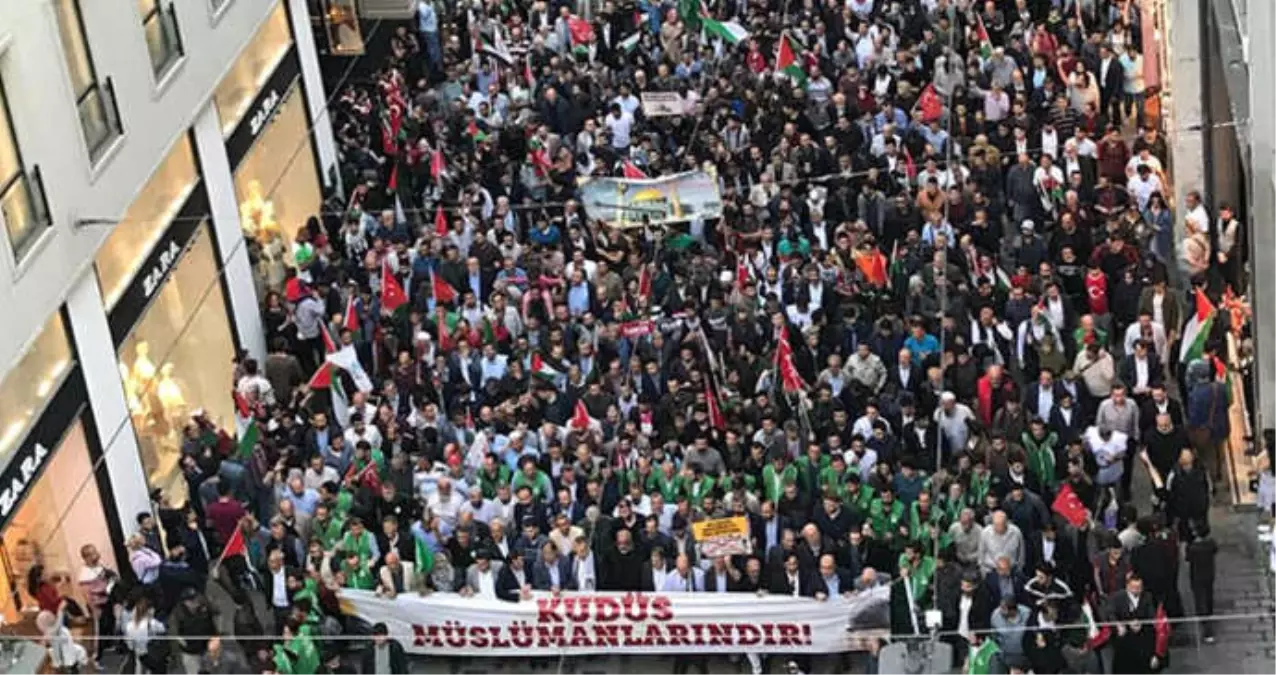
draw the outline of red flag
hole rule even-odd
[[[436,305],[452,303],[456,301],[458,297],[457,291],[447,282],[432,271],[431,276],[433,295]]]
[[[242,530],[242,529],[237,523],[233,532],[223,549],[219,560],[247,555],[247,549]]]
[[[431,177],[437,182],[441,181],[441,177],[446,170],[443,154],[440,150],[436,149],[432,152],[430,168]]]
[[[307,383],[308,390],[326,389],[331,387],[333,374],[332,371],[332,364],[326,362],[318,368]]]
[[[251,404],[245,396],[237,391],[233,391],[233,397],[236,407],[237,415],[241,418],[245,419],[253,417],[253,413]]]
[[[546,176],[552,168],[552,164],[549,158],[548,153],[544,147],[537,147],[530,152],[529,157],[531,163],[535,171],[538,176]]]
[[[570,35],[573,46],[591,43],[595,38],[593,27],[591,23],[577,16],[573,15],[568,18],[567,22]]]
[[[530,54],[525,60],[524,76],[529,89],[534,89],[535,85],[535,77],[531,62]]]
[[[355,480],[356,483],[368,488],[374,494],[380,494],[381,482],[376,461],[370,460],[364,468],[358,475]]]
[[[790,353],[780,360],[779,368],[782,387],[786,393],[790,393],[805,390],[806,386],[794,364],[791,353]]]
[[[580,429],[588,429],[592,420],[583,401],[578,400],[575,405],[573,416],[569,422],[569,428]]]
[[[647,179],[648,175],[644,172],[631,161],[629,160],[625,160],[622,165],[623,177],[626,179]]]
[[[1079,527],[1085,523],[1089,516],[1089,512],[1083,504],[1078,496],[1068,483],[1062,484],[1052,505],[1052,510],[1064,518],[1074,527]]]
[[[383,312],[392,313],[407,302],[407,297],[402,287],[391,271],[387,260],[382,262],[381,293],[381,307]]]
[[[1154,619],[1155,648],[1153,653],[1163,662],[1168,653],[1170,639],[1172,630],[1164,604],[1159,604]]]
[[[651,273],[649,265],[645,264],[641,267],[638,283],[638,296],[649,301],[652,294],[652,282]]]
[[[450,229],[446,215],[441,204],[436,208],[435,221],[435,235],[438,237],[444,237],[448,235],[450,231]]]
[[[398,187],[398,172],[399,166],[397,160],[392,169],[387,185],[388,190],[391,192],[397,191]]]
[[[343,322],[343,328],[352,332],[357,332],[359,329],[359,320],[356,312],[355,299],[355,294],[351,293],[348,299]]]
[[[717,399],[707,379],[705,385],[705,393],[709,419],[711,426],[723,432],[726,428],[726,422],[718,404]]]
[[[736,279],[735,279],[737,288],[743,291],[748,284],[750,280],[749,268],[747,263],[742,256],[737,262],[736,273]]]
[[[917,177],[917,169],[913,158],[909,149],[905,146],[903,149],[905,164],[904,168],[906,177],[911,183]]]
[[[323,340],[326,354],[331,354],[337,352],[337,345],[333,340],[327,328],[326,324],[321,324],[321,336]]]

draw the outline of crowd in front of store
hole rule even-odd
[[[125,569],[109,570],[87,546],[80,583],[35,571],[29,580],[56,667],[72,668],[118,648],[137,672],[407,672],[406,637],[341,612],[343,588],[397,595],[444,593],[516,602],[537,591],[762,592],[823,599],[890,585],[890,635],[867,646],[929,635],[925,610],[940,610],[939,634],[971,672],[1156,672],[1171,661],[1169,619],[1213,614],[1212,492],[1221,484],[1231,420],[1227,332],[1243,330],[1230,288],[1240,285],[1243,228],[1226,205],[1207,207],[1198,194],[1172,195],[1154,93],[1145,87],[1140,2],[946,1],[422,3],[415,20],[392,31],[382,63],[337,91],[329,117],[340,146],[346,204],[300,228],[286,256],[257,261],[270,290],[262,301],[268,356],[236,361],[234,421],[193,415],[180,447],[185,504],[157,490],[154,513],[138,514]],[[589,178],[655,179],[703,170],[718,184],[721,217],[653,218],[643,209],[606,223],[580,205]],[[730,515],[748,518],[751,555],[702,556],[692,525]],[[740,668],[772,671],[790,656],[740,655]],[[673,92],[682,113],[657,115],[646,99]],[[219,618],[211,583],[231,593],[235,616]],[[1210,622],[1174,627],[1211,641]],[[81,623],[107,639],[75,643]],[[675,670],[705,665],[702,658],[678,657]]]

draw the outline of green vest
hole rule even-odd
[[[1022,441],[1027,458],[1028,469],[1036,476],[1041,483],[1053,489],[1058,483],[1056,472],[1055,446],[1058,441],[1057,433],[1051,432],[1038,443],[1034,440],[1029,432],[1023,432]]]
[[[498,486],[511,484],[511,472],[508,466],[504,464],[498,464],[494,475],[485,471],[480,471],[478,477],[483,496],[487,499],[495,499]]]
[[[798,477],[797,467],[792,464],[787,465],[778,477],[773,464],[767,464],[762,471],[764,495],[767,499],[777,504],[783,495],[784,485],[790,482],[796,482]]]
[[[869,511],[869,519],[875,535],[880,538],[888,534],[895,534],[904,516],[904,509],[902,503],[897,500],[892,502],[888,511],[879,497],[872,500]]]

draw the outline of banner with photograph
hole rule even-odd
[[[695,541],[699,545],[701,555],[709,558],[721,556],[744,555],[751,553],[749,522],[747,518],[741,516],[696,522],[692,524],[692,530]]]
[[[428,595],[404,594],[388,600],[368,591],[342,590],[340,596],[345,611],[370,623],[385,622],[391,634],[410,654],[491,657],[522,657],[608,653],[647,654],[768,652],[772,653],[834,653],[859,649],[863,638],[883,634],[890,587],[880,586],[864,592],[821,600],[749,593],[564,593],[556,596],[538,591],[530,598],[516,603],[440,592]]]
[[[589,217],[600,220],[614,227],[640,227],[647,218],[653,224],[688,222],[697,218],[710,219],[722,216],[722,205],[718,183],[714,177],[703,171],[694,171],[653,179],[600,178],[588,180],[580,189],[582,203]]]

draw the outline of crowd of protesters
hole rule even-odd
[[[995,641],[1001,669],[1042,672],[1156,672],[1168,663],[1164,616],[1212,614],[1214,544],[1208,523],[1230,427],[1225,311],[1195,350],[1180,348],[1199,295],[1219,304],[1242,272],[1243,230],[1228,207],[1169,193],[1167,149],[1144,78],[1139,3],[1123,0],[847,0],[843,2],[423,2],[414,21],[396,27],[372,72],[339,91],[331,113],[349,193],[296,234],[282,284],[263,299],[269,357],[237,363],[236,396],[261,432],[241,455],[232,431],[193,420],[182,463],[192,499],[140,515],[123,578],[85,549],[84,609],[140,669],[197,672],[406,672],[401,638],[342,615],[337,593],[344,587],[396,594],[451,592],[515,602],[535,591],[698,591],[790,594],[821,599],[890,583],[892,640],[928,634],[923,612],[937,608],[959,665],[984,641]],[[598,176],[662,175],[706,170],[720,183],[721,218],[618,228],[599,221],[578,204],[580,182]],[[738,514],[750,520],[753,555],[711,559],[699,554],[691,524]],[[685,114],[647,117],[641,98],[651,92],[678,92]],[[216,579],[237,604],[230,635],[205,594]],[[749,33],[736,43],[715,28],[725,21]],[[1178,586],[1181,561],[1190,563],[1190,595]],[[756,655],[739,663],[757,673],[772,665]]]

